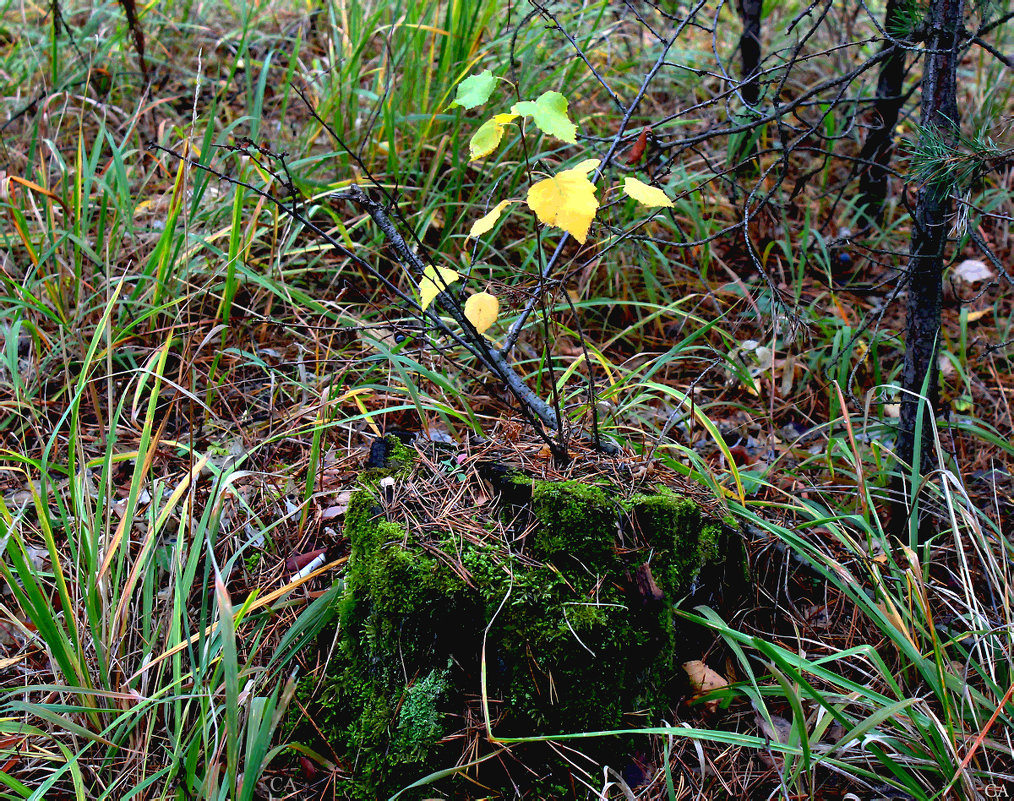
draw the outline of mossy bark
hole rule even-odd
[[[704,519],[695,503],[664,490],[621,500],[601,487],[572,482],[533,482],[527,511],[537,522],[527,539],[507,547],[501,540],[420,544],[398,524],[388,521],[371,489],[354,494],[344,524],[352,549],[341,612],[338,655],[325,692],[326,710],[317,722],[356,767],[355,790],[364,798],[397,788],[426,773],[456,763],[463,743],[440,744],[447,734],[464,728],[464,711],[476,708],[484,672],[495,734],[502,737],[600,731],[660,723],[678,699],[672,685],[686,656],[674,604],[692,592],[702,569],[743,575],[739,538],[717,521]],[[456,554],[457,567],[432,553]],[[600,757],[617,743],[597,742]]]

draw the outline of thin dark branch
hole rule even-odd
[[[655,62],[641,82],[639,89],[620,122],[607,150],[591,178],[591,183],[598,183],[624,139],[624,134],[636,109],[644,98],[652,82],[664,64],[667,55],[692,17],[706,4],[706,0],[698,0],[697,4],[680,23],[673,35],[663,46],[661,52]],[[537,305],[537,300],[533,299],[526,306],[508,332],[502,352],[509,352],[514,346],[530,315]],[[569,234],[564,232],[552,254],[542,270],[542,276],[547,277],[551,274],[562,254],[569,239]]]
[[[976,36],[971,38],[971,42],[981,47],[992,55],[1003,64],[1009,68],[1014,68],[1014,59],[1002,53],[980,37]]]
[[[554,429],[559,425],[553,411],[527,387],[514,369],[501,355],[485,344],[485,340],[464,317],[458,305],[450,299],[446,291],[437,296],[445,309],[462,328],[464,335],[454,332],[431,308],[423,311],[415,299],[408,295],[366,261],[350,251],[341,243],[300,212],[259,187],[228,175],[208,165],[153,142],[149,142],[147,148],[152,151],[165,153],[232,185],[241,186],[274,204],[294,220],[307,228],[382,284],[415,310],[415,314],[431,323],[436,329],[471,353],[504,382],[519,401],[522,413],[543,439],[556,450],[556,444],[544,433],[540,420]],[[401,238],[380,205],[368,199],[359,187],[352,186],[345,195],[336,193],[335,197],[350,200],[362,206],[381,225],[378,218],[385,220],[384,227],[394,231],[398,238],[391,242],[401,258],[406,258],[410,266],[421,273],[425,266]]]
[[[972,241],[986,257],[1001,276],[1002,276],[1009,286],[1014,287],[1014,280],[1006,270],[1002,262],[994,253],[987,243],[977,231],[970,231],[970,238]]]

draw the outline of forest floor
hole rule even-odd
[[[724,136],[680,144],[735,117],[726,70],[735,74],[739,21],[722,3],[693,19],[630,119],[587,242],[565,241],[549,285],[536,277],[561,240],[559,229],[539,226],[521,202],[532,179],[601,155],[620,123],[613,97],[632,99],[659,54],[653,26],[677,24],[650,3],[568,3],[546,17],[500,2],[471,4],[430,0],[313,4],[268,0],[241,6],[173,1],[142,8],[143,63],[122,5],[6,4],[0,27],[0,215],[0,522],[6,590],[0,598],[0,798],[336,797],[355,760],[287,739],[285,714],[299,708],[289,676],[320,673],[326,652],[311,645],[350,553],[340,519],[374,438],[394,429],[467,447],[494,432],[536,476],[560,473],[504,388],[475,359],[425,327],[410,307],[416,288],[370,217],[335,193],[371,181],[396,196],[402,229],[431,260],[452,266],[501,302],[490,336],[501,340],[529,301],[539,301],[514,355],[528,386],[561,406],[575,455],[593,421],[637,469],[694,483],[741,526],[755,583],[740,607],[709,619],[714,644],[699,656],[717,676],[710,697],[675,700],[672,736],[646,737],[636,781],[575,760],[575,796],[607,798],[972,798],[998,787],[1014,795],[1014,613],[1011,588],[1014,443],[1011,287],[958,224],[965,214],[1003,267],[1013,265],[1011,167],[982,173],[959,199],[945,278],[934,449],[940,467],[914,484],[893,458],[905,327],[904,275],[917,182],[907,178],[918,133],[918,90],[906,97],[882,224],[863,230],[853,204],[865,122],[860,106],[877,84],[873,69],[835,96],[834,78],[876,51],[874,22],[831,2],[790,70],[774,57],[768,79],[788,99],[829,84],[790,120],[812,130],[787,150],[775,124],[761,130],[746,166],[729,166],[743,146]],[[1006,146],[1013,109],[1009,68],[973,49],[962,60],[958,86],[965,127]],[[575,146],[512,123],[495,154],[470,161],[469,138],[487,118],[552,89],[564,93],[579,131]],[[483,109],[450,108],[459,81],[488,68],[502,80]],[[650,213],[609,187],[634,174],[665,189],[674,207]],[[797,41],[782,31],[806,4],[782,3],[765,18],[765,52],[786,55]],[[503,199],[519,200],[492,234],[469,238],[470,226]],[[287,215],[286,203],[328,234],[330,243]],[[932,542],[917,543],[918,515],[932,519]],[[900,501],[914,522],[901,532],[890,518]],[[998,51],[1011,49],[1004,26],[990,33]]]

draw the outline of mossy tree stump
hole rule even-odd
[[[339,647],[325,686],[316,688],[320,729],[342,741],[331,746],[345,751],[356,775],[352,785],[362,798],[398,789],[431,771],[452,766],[485,731],[481,699],[485,692],[494,736],[511,737],[614,730],[661,723],[679,699],[680,663],[700,656],[676,616],[675,605],[693,593],[715,595],[728,583],[743,586],[743,549],[738,534],[730,525],[704,515],[698,504],[663,487],[627,494],[619,488],[571,481],[539,481],[514,473],[499,476],[502,503],[484,506],[486,536],[465,538],[450,531],[441,537],[421,536],[389,518],[384,493],[375,472],[353,496],[344,520],[351,551],[339,621]],[[584,741],[599,758],[618,759],[616,738]],[[405,462],[393,466],[406,478]]]

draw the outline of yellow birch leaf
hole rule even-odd
[[[482,292],[471,295],[466,301],[464,308],[464,315],[469,320],[479,333],[483,333],[496,321],[499,309],[499,302],[497,297],[486,292]]]
[[[492,229],[501,216],[503,211],[513,200],[504,200],[499,203],[489,212],[478,220],[472,225],[469,233],[469,237],[474,238],[486,233]]]
[[[576,172],[579,172],[586,175],[596,169],[601,164],[601,160],[593,158],[591,159],[587,159],[580,162],[571,169]]]
[[[651,208],[664,207],[673,207],[673,202],[662,190],[648,185],[633,177],[625,177],[623,192],[643,205]]]
[[[587,166],[597,160],[588,160],[572,169],[562,171],[556,175],[538,182],[528,189],[527,203],[541,222],[562,228],[573,236],[579,243],[584,244],[592,221],[598,208],[598,202],[594,195],[596,188],[586,176],[587,172],[595,168]]]
[[[505,125],[515,119],[517,115],[509,113],[500,113],[488,120],[474,133],[469,142],[470,160],[475,160],[485,157],[497,149],[503,136]]]
[[[459,276],[455,270],[448,268],[429,265],[425,269],[419,285],[421,310],[425,311],[439,293],[445,291]]]

